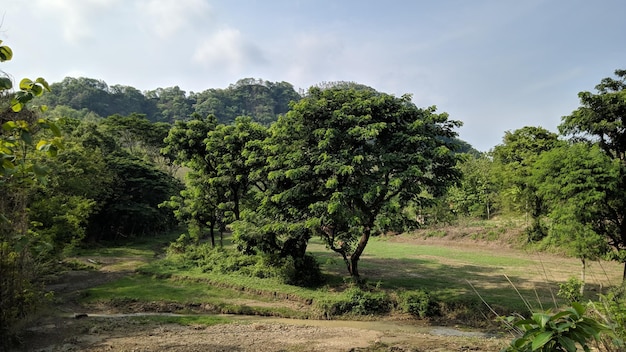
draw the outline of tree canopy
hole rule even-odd
[[[460,122],[449,120],[446,113],[436,114],[434,107],[422,109],[416,107],[408,94],[399,98],[367,89],[332,87],[327,89],[311,88],[306,96],[269,128],[271,135],[266,144],[268,179],[272,186],[265,194],[262,204],[283,210],[283,220],[303,223],[305,228],[322,238],[328,247],[342,256],[351,276],[359,277],[358,262],[368,242],[378,217],[393,206],[399,207],[410,201],[427,203],[431,195],[438,196],[461,176],[455,167],[458,157],[454,152],[455,145],[446,141],[455,135],[454,128],[460,126]]]
[[[590,143],[596,143],[603,152],[620,167],[615,171],[610,183],[614,186],[607,190],[607,197],[600,203],[602,211],[595,213],[595,231],[605,237],[614,250],[614,257],[625,264],[624,277],[626,278],[626,156],[626,70],[615,70],[616,78],[604,78],[596,87],[597,93],[585,92],[579,93],[581,106],[569,115],[562,117],[562,123],[559,127],[561,133],[571,136],[574,141],[586,141]],[[581,203],[579,207],[585,207],[585,203]]]

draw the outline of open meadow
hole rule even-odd
[[[535,309],[548,309],[565,303],[557,295],[560,285],[571,277],[580,275],[580,260],[518,248],[503,236],[484,238],[491,230],[483,226],[469,227],[464,235],[443,235],[443,231],[428,231],[372,238],[362,259],[361,269],[371,296],[361,296],[371,300],[345,314],[336,309],[355,293],[342,260],[314,240],[308,247],[320,263],[327,280],[324,285],[314,288],[303,288],[283,284],[274,279],[207,273],[196,267],[183,267],[173,259],[165,256],[164,248],[177,236],[163,237],[117,246],[78,250],[69,261],[74,269],[63,274],[50,287],[55,293],[55,309],[29,329],[28,350],[70,350],[93,351],[107,350],[253,351],[421,351],[498,350],[512,338],[495,322],[496,314],[528,313],[528,305]],[[613,286],[621,283],[622,267],[614,262],[593,262],[587,268],[587,299],[593,299]],[[402,311],[400,304],[403,292],[427,292],[438,308],[436,313],[420,318]],[[387,307],[369,307],[372,301]],[[85,313],[85,319],[75,319]]]

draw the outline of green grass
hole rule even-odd
[[[448,306],[463,305],[482,305],[479,295],[490,304],[502,308],[507,312],[514,311],[525,312],[525,299],[535,307],[553,308],[553,298],[558,290],[558,283],[566,280],[568,275],[577,275],[579,267],[576,260],[556,257],[546,257],[529,255],[521,251],[500,251],[497,246],[491,248],[433,245],[395,241],[386,237],[375,237],[370,240],[360,262],[360,271],[370,284],[386,290],[392,295],[407,290],[424,290],[437,300]],[[113,300],[164,301],[184,304],[197,303],[208,303],[222,308],[227,312],[246,314],[278,315],[294,317],[316,316],[275,305],[250,307],[235,301],[243,299],[262,302],[279,302],[287,297],[292,300],[314,302],[309,309],[314,310],[317,302],[325,303],[344,300],[344,291],[349,285],[349,280],[344,262],[340,256],[326,249],[319,239],[313,239],[308,248],[319,260],[323,272],[328,279],[326,285],[316,288],[304,288],[283,284],[277,279],[263,279],[232,274],[206,273],[192,266],[185,268],[176,256],[155,260],[155,251],[162,251],[165,242],[163,237],[137,243],[89,250],[79,254],[95,256],[142,257],[149,262],[138,269],[137,273],[114,282],[88,290],[85,298],[87,302]],[[559,271],[554,278],[544,279],[542,271]],[[621,268],[617,265],[606,269],[611,273],[617,268],[616,278],[620,278]],[[605,282],[591,285],[597,288],[610,286]]]
[[[90,289],[86,291],[85,299],[87,302],[102,301],[114,298],[120,300],[130,299],[148,302],[149,301],[167,301],[185,303],[189,303],[209,301],[221,296],[226,296],[233,294],[227,290],[220,290],[206,285],[206,284],[183,281],[178,281],[171,279],[159,279],[143,275],[136,274],[124,277],[118,280]]]
[[[161,315],[157,316],[142,316],[132,317],[131,319],[143,324],[147,323],[170,324],[176,324],[186,326],[200,325],[205,326],[210,326],[214,325],[231,323],[231,320],[223,317],[212,315],[187,315],[165,316]]]

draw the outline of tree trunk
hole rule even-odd
[[[586,278],[586,261],[584,257],[582,257],[581,260],[582,265],[581,272],[581,277],[580,296],[582,300],[584,293]]]
[[[210,232],[211,244],[212,248],[215,248],[215,241],[214,222],[210,222],[209,227],[210,225]]]
[[[360,276],[358,269],[358,262],[367,244],[370,237],[371,233],[370,227],[369,226],[365,228],[363,233],[354,251],[350,257],[348,270],[352,278],[358,281]]]

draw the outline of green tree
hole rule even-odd
[[[463,176],[459,184],[451,188],[446,198],[449,202],[453,211],[458,215],[475,216],[490,219],[495,210],[494,205],[498,191],[494,165],[493,161],[489,156],[485,155],[476,156],[469,154],[459,163],[459,168]]]
[[[456,136],[454,130],[460,123],[448,119],[447,113],[436,114],[434,107],[424,109],[416,108],[408,94],[399,98],[367,89],[332,87],[327,89],[311,88],[306,97],[292,106],[292,110],[271,126],[271,136],[266,144],[268,159],[268,178],[272,186],[262,203],[284,211],[283,219],[294,224],[302,223],[311,231],[321,237],[329,248],[342,256],[350,275],[355,278],[359,277],[358,263],[372,233],[376,220],[392,201],[403,205],[410,201],[424,203],[430,201],[425,192],[438,196],[461,176],[455,166],[459,158],[444,139]]]
[[[615,70],[616,78],[605,78],[596,86],[597,94],[585,91],[578,94],[581,106],[569,115],[562,117],[562,122],[559,129],[562,134],[570,136],[575,140],[586,140],[592,143],[596,143],[605,154],[619,165],[619,173],[615,176],[616,180],[612,181],[613,187],[607,191],[609,195],[604,205],[604,211],[596,216],[597,225],[595,231],[606,237],[614,250],[615,258],[620,261],[626,263],[626,129],[626,70]],[[625,263],[624,277],[626,280],[626,265]]]
[[[544,227],[541,222],[541,216],[545,214],[545,205],[542,198],[537,195],[536,188],[529,178],[535,162],[539,155],[556,147],[562,143],[558,138],[557,134],[540,127],[527,126],[512,132],[506,131],[502,144],[496,146],[493,151],[494,162],[500,167],[499,178],[501,182],[498,186],[503,191],[502,203],[515,211],[521,211],[532,218],[532,223],[528,231],[528,236],[531,241],[539,240],[546,235]]]
[[[48,83],[42,78],[38,78],[34,81],[26,78],[21,80],[16,90],[12,90],[13,82],[7,75],[0,78],[0,163],[0,202],[0,349],[9,348],[10,338],[18,326],[19,320],[33,311],[41,297],[37,284],[41,276],[40,267],[49,262],[50,258],[47,254],[46,244],[32,228],[28,209],[31,203],[31,197],[37,182],[46,183],[46,169],[36,160],[38,152],[44,152],[53,157],[62,146],[62,141],[58,127],[51,121],[39,117],[36,110],[31,108],[32,100],[49,89]],[[13,55],[11,48],[0,42],[0,62],[11,60]],[[40,107],[40,111],[46,108]]]
[[[214,227],[224,220],[224,209],[219,208],[221,204],[226,203],[226,189],[220,184],[215,181],[217,176],[219,160],[210,156],[207,150],[207,139],[210,133],[216,131],[217,121],[215,117],[210,115],[204,119],[195,113],[191,121],[177,121],[171,129],[165,140],[165,146],[161,152],[173,156],[174,162],[190,169],[185,178],[185,188],[162,205],[173,210],[176,218],[188,224],[190,228],[197,228],[199,232],[198,239],[202,237],[205,226],[209,228],[212,244],[215,245]],[[214,155],[219,156],[217,151]]]
[[[260,124],[247,117],[238,117],[232,125],[218,124],[214,130],[209,132],[205,141],[206,145],[206,158],[213,160],[215,171],[206,181],[226,190],[226,198],[229,204],[223,204],[219,206],[231,212],[235,220],[240,220],[241,206],[251,188],[256,185],[252,177],[253,173],[260,165],[247,157],[253,150],[261,148],[258,143],[267,137],[267,129]]]
[[[238,116],[249,116],[256,122],[267,125],[275,121],[278,115],[286,113],[289,109],[289,102],[298,101],[301,97],[294,89],[292,85],[286,82],[272,82],[250,78],[244,78],[224,89],[209,89],[199,93],[191,94],[190,98],[195,100],[194,111],[203,116],[214,115],[221,124],[232,124]]]
[[[606,213],[611,212],[607,205],[614,202],[615,192],[618,185],[620,170],[619,163],[614,162],[596,146],[585,143],[562,146],[542,154],[538,159],[532,176],[538,193],[547,203],[549,211],[548,216],[552,220],[547,241],[567,250],[569,254],[580,259],[582,264],[581,279],[584,286],[586,262],[590,260],[596,260],[608,251],[607,239],[602,235]]]

